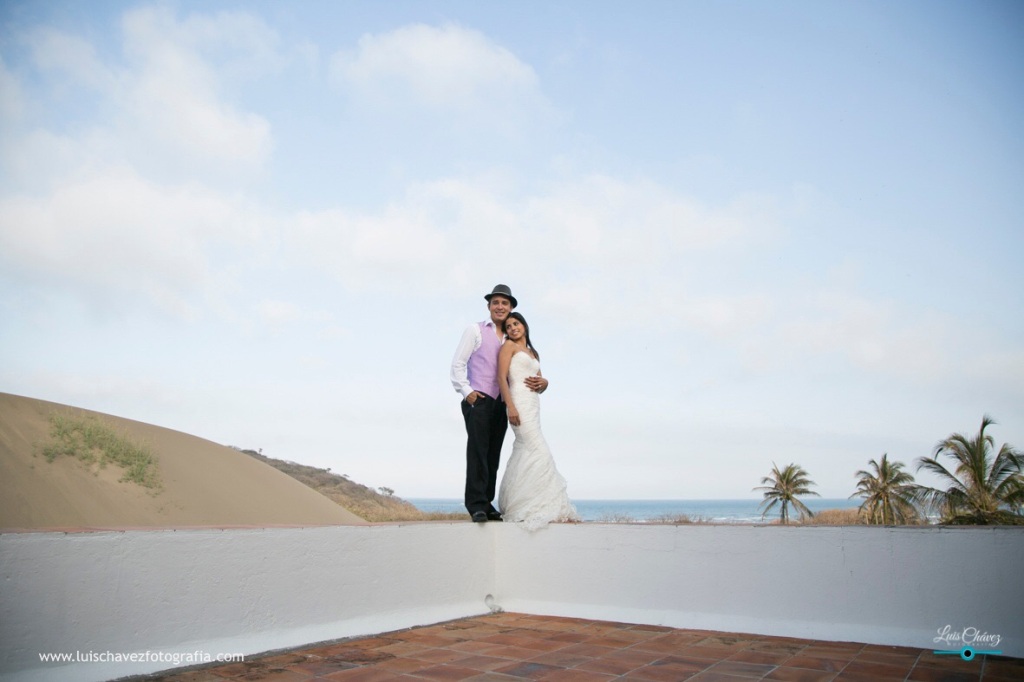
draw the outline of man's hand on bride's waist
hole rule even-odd
[[[536,375],[525,378],[524,382],[529,389],[542,394],[548,386],[548,380],[542,376]]]

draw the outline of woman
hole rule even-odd
[[[520,522],[529,530],[536,530],[553,521],[578,521],[579,517],[566,492],[566,482],[556,469],[551,453],[540,429],[539,408],[539,393],[530,390],[524,383],[526,377],[540,374],[539,355],[531,343],[528,324],[519,312],[511,312],[502,325],[507,338],[499,351],[498,368],[498,383],[515,437],[513,448],[500,486],[499,505],[505,521]]]

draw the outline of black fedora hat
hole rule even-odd
[[[489,302],[493,296],[498,295],[508,299],[511,303],[512,308],[518,307],[516,298],[512,294],[509,286],[502,284],[498,284],[493,289],[491,293],[484,296],[485,300]]]

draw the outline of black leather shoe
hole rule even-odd
[[[472,514],[472,521],[476,523],[482,523],[488,521],[488,516],[486,512],[481,511],[477,511]]]
[[[501,513],[496,511],[487,512],[486,516],[488,521],[493,521],[502,522],[503,518]]]

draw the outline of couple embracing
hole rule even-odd
[[[520,313],[514,311],[518,302],[507,285],[499,284],[485,297],[490,319],[468,326],[463,334],[452,361],[451,378],[454,388],[463,398],[461,405],[467,432],[465,505],[474,522],[503,521],[518,522],[533,531],[553,521],[575,521],[580,520],[567,495],[565,479],[559,474],[540,428],[539,397],[547,388],[549,382],[541,375],[538,353],[531,343],[528,324]],[[516,439],[498,494],[499,511],[493,506],[502,444],[510,423]]]

